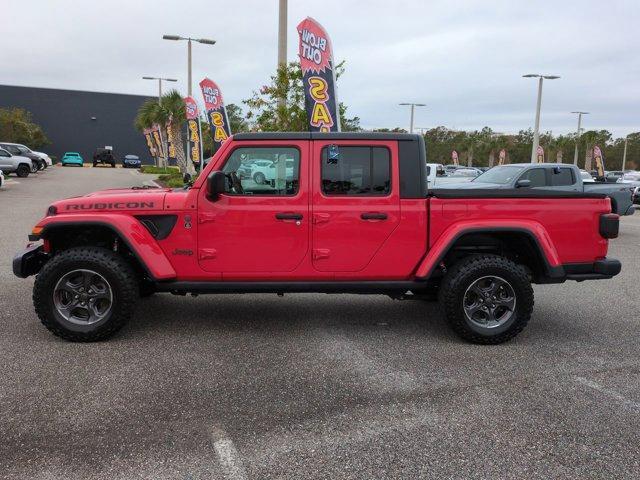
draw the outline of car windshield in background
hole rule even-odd
[[[450,176],[451,177],[477,177],[478,175],[478,171],[469,169],[458,169],[453,172]]]
[[[27,148],[23,146],[19,146],[17,147],[20,153],[30,153],[30,150]]]
[[[627,172],[622,176],[621,180],[624,181],[640,181],[640,172]]]
[[[513,181],[513,179],[521,173],[525,167],[523,166],[498,166],[490,169],[473,180],[473,182],[503,184],[507,184]]]

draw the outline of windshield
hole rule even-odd
[[[30,151],[27,147],[21,146],[19,146],[17,147],[20,153],[30,153]]]
[[[513,181],[513,179],[521,173],[525,167],[523,166],[497,166],[480,175],[472,181],[474,182],[502,184],[507,184]]]
[[[622,176],[622,180],[631,181],[640,181],[640,172],[627,172]]]
[[[474,177],[478,176],[478,172],[476,170],[464,169],[458,169],[453,172],[450,176],[451,177]]]

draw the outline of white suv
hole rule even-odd
[[[254,160],[251,166],[251,178],[259,185],[275,180],[277,175],[277,164],[270,160]],[[285,165],[285,179],[292,179],[293,177],[294,159],[287,159]]]

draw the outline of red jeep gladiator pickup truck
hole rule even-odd
[[[531,283],[561,283],[567,280],[608,279],[620,272],[621,262],[607,258],[608,240],[617,236],[619,217],[611,212],[610,200],[601,194],[522,189],[504,190],[427,190],[425,141],[419,135],[356,133],[250,133],[233,135],[220,149],[193,185],[180,189],[126,189],[106,190],[53,203],[29,236],[33,244],[14,258],[13,271],[19,278],[37,274],[32,295],[36,311],[43,324],[56,335],[72,341],[93,341],[111,336],[132,316],[138,298],[160,291],[181,294],[270,292],[278,294],[300,292],[383,294],[399,299],[431,299],[438,296],[449,324],[458,335],[474,343],[492,344],[503,342],[517,335],[530,319],[534,301]]]

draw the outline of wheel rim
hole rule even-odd
[[[56,284],[53,294],[54,305],[57,311],[65,320],[78,325],[91,325],[104,319],[112,309],[113,303],[113,293],[110,285],[103,276],[92,270],[78,269],[65,274]]]
[[[483,328],[496,328],[501,326],[510,320],[514,315],[516,304],[516,298],[514,290],[510,283],[501,277],[493,276],[485,276],[474,281],[467,289],[463,298],[463,308],[468,321],[474,325]]]

